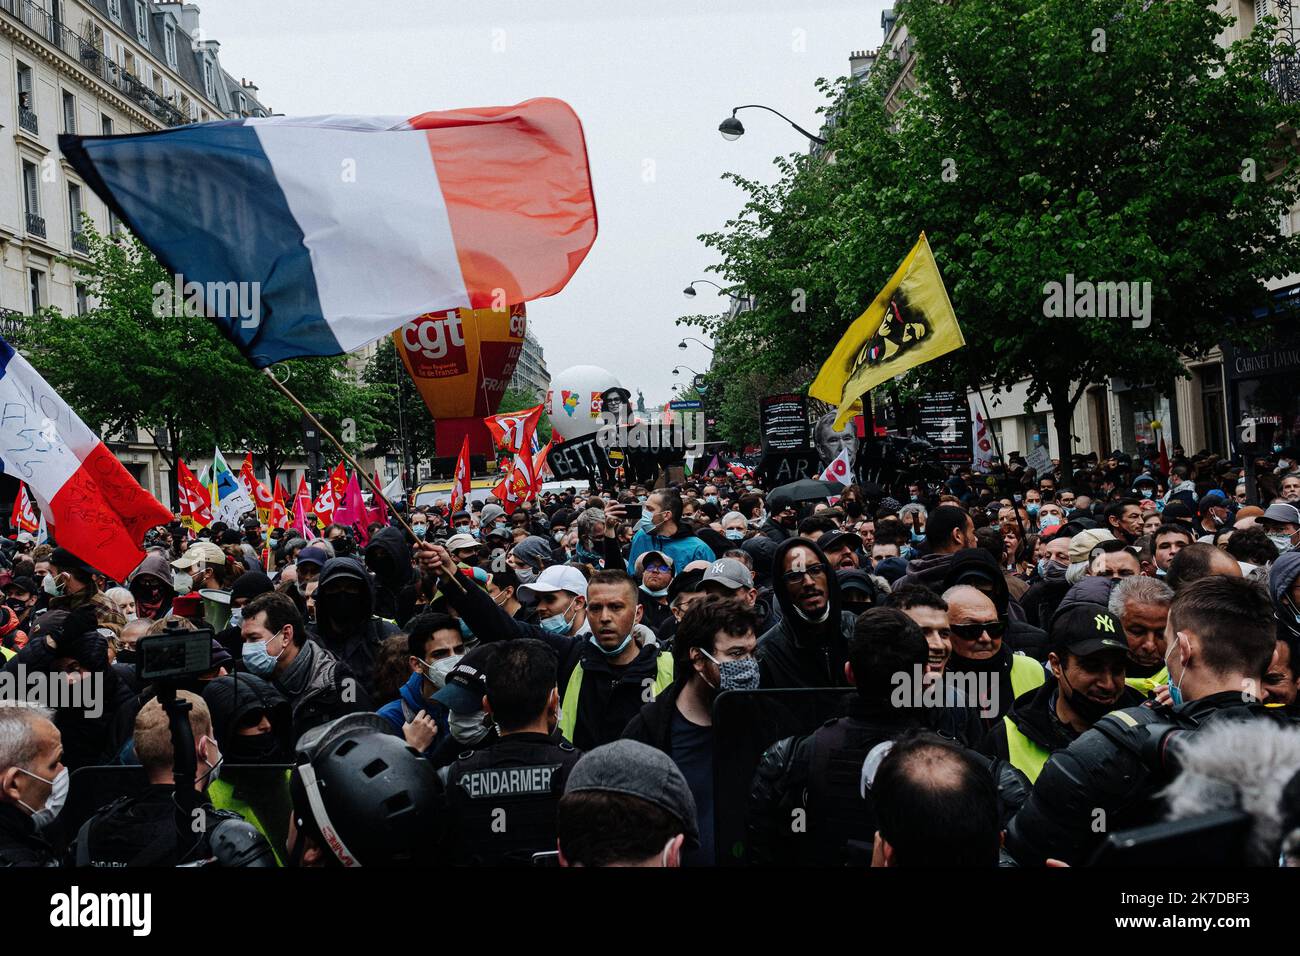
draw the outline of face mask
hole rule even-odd
[[[652,591],[644,585],[641,585],[640,589],[649,596],[657,598],[664,597],[668,594],[668,589],[664,588],[656,591]]]
[[[6,605],[18,615],[21,616],[27,608],[24,601],[14,599],[5,602]]]
[[[1059,524],[1059,520],[1056,515],[1050,513],[1042,515],[1039,519],[1039,527],[1044,528],[1058,524]]]
[[[1037,571],[1040,577],[1045,577],[1050,560],[1045,559],[1041,559],[1036,564]]]
[[[1040,505],[1036,503],[1032,503],[1027,505],[1026,506],[1026,510],[1029,516],[1033,518],[1037,516],[1040,509]]]
[[[647,534],[651,533],[653,526],[652,515],[647,512],[643,512],[641,517],[636,525],[637,529],[646,532]]]
[[[1168,684],[1168,689],[1173,706],[1177,707],[1181,705],[1184,700],[1181,691],[1181,684],[1182,680],[1185,675],[1185,670],[1180,676],[1176,684],[1172,682]],[[1171,673],[1169,666],[1169,657],[1177,647],[1177,640],[1171,641],[1165,659],[1166,670]]]
[[[460,714],[453,712],[449,715],[449,727],[454,738],[460,743],[472,746],[487,737],[491,729],[483,724],[485,712],[481,710],[464,714]]]
[[[1268,539],[1274,544],[1280,553],[1288,552],[1292,546],[1291,537],[1283,533],[1267,534]]]
[[[564,612],[554,615],[548,617],[539,621],[539,626],[549,633],[560,635],[567,634],[571,628],[572,623],[568,616],[568,611],[576,605],[572,604]]]
[[[458,533],[468,534],[472,527],[468,524],[464,524],[462,525],[456,525],[454,529],[455,532]]]
[[[537,573],[530,568],[522,569],[515,568],[514,571],[517,578],[521,584],[525,584],[533,582],[537,578]]]
[[[724,536],[730,540],[743,540],[744,536],[744,531],[739,529],[729,529],[724,532]]]
[[[632,633],[630,633],[614,648],[607,648],[601,645],[594,634],[589,638],[590,642],[602,652],[606,657],[614,657],[619,655],[626,649],[633,639]]]
[[[20,805],[30,813],[34,828],[40,830],[48,826],[60,813],[66,801],[69,785],[69,771],[65,766],[53,780],[49,780],[23,768],[19,768],[21,772],[51,786],[51,792],[41,810],[34,810],[24,802],[19,801]]]
[[[137,615],[133,612],[128,612],[123,615],[128,623],[137,620]]]
[[[63,585],[59,584],[53,574],[47,574],[43,582],[43,589],[46,594],[52,596],[61,596],[64,590]]]
[[[440,659],[431,664],[424,662],[425,677],[435,687],[435,692],[443,689],[447,677],[460,661],[463,655]]]
[[[474,634],[464,619],[459,619],[458,621],[460,630],[463,637],[467,639],[474,639]]]
[[[923,530],[918,532],[916,531],[912,532],[911,537],[912,544],[921,544],[925,542],[925,535]]]
[[[557,530],[552,535],[553,539],[558,543],[562,542],[567,532],[565,531]]]
[[[263,677],[268,677],[274,672],[276,664],[284,651],[283,647],[279,654],[272,656],[267,649],[268,642],[247,642],[242,645],[241,656],[247,670],[256,676]],[[270,640],[276,640],[273,636]]]
[[[243,616],[243,607],[236,607],[231,610],[229,621],[229,627],[239,628],[242,624]]]
[[[745,690],[758,690],[760,678],[760,668],[757,660],[753,657],[719,662],[701,648],[701,653],[718,667],[720,676],[718,691]]]
[[[909,500],[914,503],[920,501],[920,495],[911,495]]]
[[[1098,702],[1082,694],[1076,692],[1065,678],[1063,673],[1059,684],[1066,696],[1066,701],[1074,712],[1089,725],[1094,724],[1113,709],[1112,707]]]
[[[718,500],[718,495],[706,495],[706,501],[717,504]]]
[[[279,742],[274,732],[249,736],[237,735],[230,741],[232,759],[236,765],[247,764],[264,764],[281,762],[282,758]]]
[[[200,759],[210,768],[199,780],[201,788],[205,789],[218,779],[220,775],[221,768],[224,762],[224,756],[218,751],[217,759],[215,764],[208,761],[206,755],[206,745],[200,757]],[[204,738],[204,740],[210,740],[213,738]]]
[[[415,536],[420,539],[426,538],[427,530],[427,524],[412,524],[412,530]]]

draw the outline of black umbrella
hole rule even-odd
[[[845,486],[838,482],[815,479],[803,479],[798,481],[773,489],[769,496],[769,501],[774,499],[795,502],[822,499],[841,494]]]

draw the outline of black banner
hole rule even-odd
[[[810,448],[807,398],[796,394],[781,394],[765,397],[760,400],[760,426],[763,452],[801,452]]]
[[[763,455],[755,469],[756,474],[767,488],[773,488],[805,478],[818,478],[823,469],[819,456],[815,450],[789,452],[772,452]]]
[[[973,461],[972,436],[972,427],[969,402],[964,391],[931,391],[920,396],[917,407],[920,434],[933,445],[936,459],[943,463],[969,464]]]
[[[547,462],[554,476],[554,480],[562,481],[603,477],[611,472],[612,468],[605,448],[600,445],[597,439],[597,432],[583,438],[567,441],[553,447],[547,455]]]

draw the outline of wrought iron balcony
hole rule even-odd
[[[47,236],[45,219],[38,215],[27,212],[26,219],[26,224],[27,232],[43,239]]]
[[[1280,99],[1288,103],[1300,102],[1300,55],[1274,58],[1265,76],[1266,80],[1276,91]]]
[[[89,241],[85,233],[81,231],[74,231],[71,236],[71,247],[76,252],[85,255],[89,255],[90,249]]]
[[[39,126],[37,114],[32,110],[24,108],[19,108],[19,124],[21,128],[33,134],[39,134]]]

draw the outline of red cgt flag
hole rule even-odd
[[[515,412],[505,413],[487,417],[484,421],[492,435],[499,457],[509,457],[530,451],[533,437],[543,409],[542,404],[533,408]]]
[[[213,523],[209,490],[201,484],[193,473],[183,461],[178,459],[177,468],[177,482],[180,501],[182,523],[195,532]]]
[[[39,520],[34,511],[24,483],[20,482],[18,494],[16,499],[12,518],[15,529],[19,532],[35,533],[39,531]]]
[[[451,491],[450,512],[452,516],[464,507],[467,500],[471,485],[470,453],[469,436],[466,435],[458,457]]]

